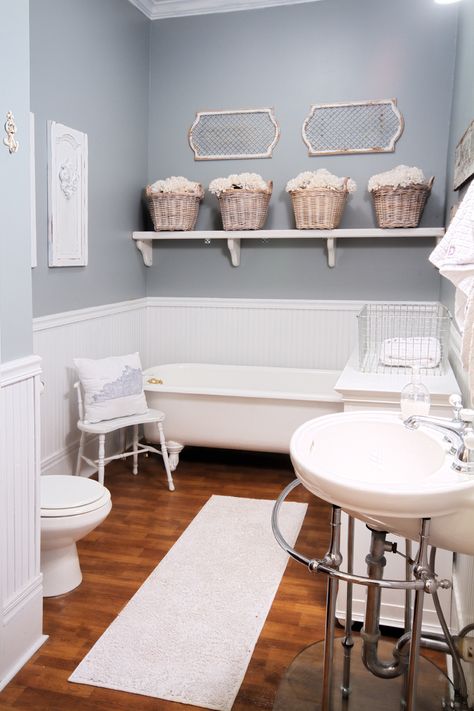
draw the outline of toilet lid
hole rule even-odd
[[[103,498],[108,490],[98,482],[84,477],[68,475],[44,475],[40,477],[41,487],[41,509],[54,511],[80,508],[87,507]]]

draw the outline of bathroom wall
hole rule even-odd
[[[0,692],[46,639],[42,634],[42,577],[40,573],[39,516],[39,411],[40,369],[39,358],[32,356],[31,271],[29,169],[29,45],[28,41],[29,9],[28,0],[0,0],[0,65],[2,69],[0,96],[0,325],[0,684]],[[18,151],[10,153],[4,142],[4,124],[9,110],[13,113],[17,130],[14,137],[18,142]]]
[[[437,176],[422,224],[432,226],[444,225],[445,182],[456,31],[457,6],[438,6],[431,0],[359,0],[335,0],[261,10],[154,21],[151,30],[150,126],[148,180],[179,173],[208,185],[211,178],[241,171],[256,171],[275,182],[267,228],[294,227],[289,199],[284,190],[287,180],[301,171],[325,167],[339,175],[351,175],[360,187],[347,206],[341,227],[374,227],[374,219],[366,185],[370,175],[402,163],[421,166],[427,175]],[[198,242],[155,245],[156,265],[147,271],[148,295],[215,296],[291,298],[438,299],[440,278],[426,260],[434,244],[428,240],[399,241],[386,239],[339,242],[336,269],[328,269],[323,242],[307,241],[243,242],[240,268],[232,268],[221,241],[206,247]],[[387,98],[396,97],[407,124],[395,153],[309,158],[301,136],[301,125],[312,103]],[[186,137],[197,110],[262,107],[272,105],[281,124],[281,138],[271,160],[195,162]],[[208,193],[202,207],[197,229],[219,227],[217,199]]]
[[[0,326],[0,364],[32,353],[32,314],[31,301],[29,189],[29,57],[28,34],[28,2],[22,0],[13,7],[5,1],[0,17],[5,16],[0,23],[0,60],[3,67],[0,96],[0,125],[2,135],[0,141]],[[11,154],[3,144],[6,115],[9,110],[13,113],[17,129],[15,137],[19,144],[19,150]]]
[[[35,316],[143,297],[145,292],[143,263],[130,238],[130,233],[141,219],[140,197],[146,175],[147,135],[149,20],[126,0],[31,0],[31,106],[36,122],[36,163],[38,266],[33,270],[33,300]],[[48,268],[47,248],[47,120],[55,120],[88,134],[89,152],[89,262],[87,267]]]

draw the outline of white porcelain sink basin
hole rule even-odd
[[[319,497],[342,508],[372,525],[417,540],[421,518],[432,518],[430,541],[436,546],[474,555],[474,476],[457,472],[451,468],[452,459],[448,452],[449,447],[441,434],[426,428],[407,430],[397,413],[374,412],[340,413],[317,418],[305,423],[296,430],[290,442],[290,454],[297,475],[306,488]]]

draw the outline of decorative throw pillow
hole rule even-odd
[[[93,423],[125,416],[143,414],[147,412],[147,404],[143,389],[143,380],[140,360],[138,352],[124,356],[117,356],[100,359],[77,358],[73,360],[84,392],[84,421]]]

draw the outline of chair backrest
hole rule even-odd
[[[84,411],[83,398],[82,389],[80,381],[76,381],[74,384],[74,388],[76,389],[79,418],[82,422],[84,419]]]

